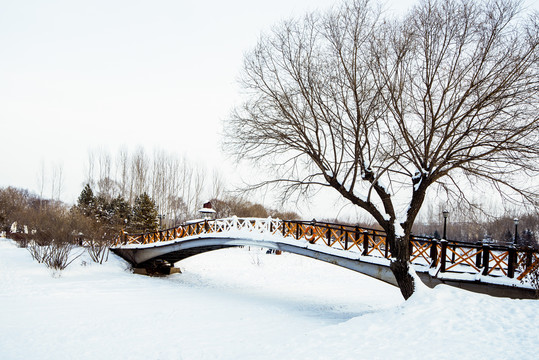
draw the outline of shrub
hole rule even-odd
[[[108,260],[110,242],[106,241],[99,241],[92,240],[86,243],[86,250],[92,260],[97,263],[102,264]]]
[[[39,263],[43,263],[48,267],[55,270],[63,270],[75,260],[83,254],[81,252],[75,255],[71,255],[76,246],[71,243],[52,242],[46,245],[39,245],[37,242],[33,241],[28,244],[27,249],[35,260]]]

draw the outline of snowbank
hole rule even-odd
[[[184,273],[162,278],[151,278],[130,273],[122,260],[112,255],[108,263],[99,266],[83,256],[63,272],[55,274],[32,260],[28,252],[8,240],[0,239],[0,359],[336,359],[403,359],[426,358],[444,359],[501,358],[535,359],[538,344],[539,301],[500,299],[442,286],[432,289],[422,288],[408,301],[404,302],[396,288],[354,272],[325,263],[289,254],[270,255],[258,248],[220,250],[192,257],[178,263]]]

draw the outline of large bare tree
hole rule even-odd
[[[379,7],[366,0],[349,1],[325,14],[310,14],[301,19],[286,21],[261,37],[255,48],[246,55],[242,81],[246,94],[243,106],[236,108],[226,126],[226,146],[239,157],[271,165],[275,177],[259,185],[280,184],[284,194],[317,186],[331,187],[347,200],[368,212],[387,233],[392,253],[391,267],[404,297],[408,298],[414,292],[414,279],[409,266],[409,238],[413,224],[430,188],[436,184],[458,199],[466,199],[468,185],[485,184],[511,200],[525,202],[537,208],[537,190],[523,181],[537,174],[539,154],[539,125],[538,14],[523,14],[519,1],[424,0],[399,19],[385,18]]]

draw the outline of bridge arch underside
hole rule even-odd
[[[287,252],[326,262],[352,270],[374,278],[394,286],[398,286],[394,276],[389,267],[389,263],[385,264],[380,261],[369,262],[338,255],[334,252],[330,253],[311,247],[307,247],[280,242],[272,240],[256,240],[238,237],[232,238],[206,235],[205,237],[197,237],[153,244],[140,247],[131,247],[127,246],[110,249],[116,254],[128,261],[133,267],[141,268],[150,267],[156,262],[163,261],[173,264],[189,257],[211,251],[234,247],[247,246],[260,247]],[[444,284],[475,292],[487,294],[493,296],[527,299],[535,298],[535,291],[531,289],[512,287],[481,282],[447,278],[441,279],[431,276],[427,269],[420,269],[416,268],[416,272],[423,283],[432,288],[440,284]]]
[[[250,246],[277,250],[307,257],[322,261],[346,268],[372,277],[397,287],[397,283],[393,274],[387,265],[367,262],[327,253],[315,249],[298,246],[287,243],[280,243],[276,241],[260,240],[255,240],[247,238],[227,238],[214,236],[202,238],[182,239],[177,241],[158,244],[151,247],[130,248],[126,247],[110,249],[115,253],[129,262],[135,267],[145,267],[156,261],[167,261],[170,265],[189,257],[207,252],[231,247]]]

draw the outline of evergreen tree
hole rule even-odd
[[[111,207],[113,214],[113,216],[111,220],[112,224],[120,228],[124,228],[128,226],[131,219],[132,211],[131,207],[123,197],[119,195],[111,201]]]
[[[508,229],[507,228],[503,235],[503,241],[510,243],[514,241],[514,237],[512,232]]]
[[[147,193],[143,193],[142,195],[137,196],[134,203],[133,212],[133,216],[131,224],[133,231],[140,232],[155,231],[158,229],[157,210],[154,201],[149,197]]]
[[[114,213],[112,206],[105,196],[101,195],[96,197],[95,202],[96,203],[95,207],[96,219],[105,224],[111,224]]]
[[[533,247],[537,245],[536,239],[535,238],[535,234],[529,229],[525,229],[522,233],[522,235],[520,239],[519,238],[519,243],[526,246]]]
[[[88,183],[84,188],[78,198],[77,207],[85,216],[90,216],[95,213],[96,209],[96,199],[91,188]]]

